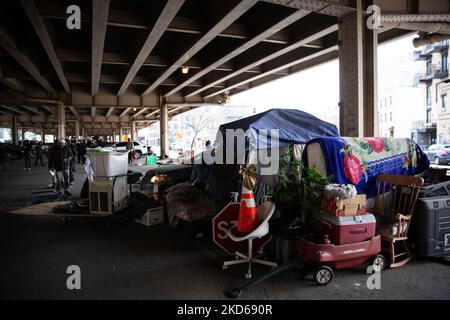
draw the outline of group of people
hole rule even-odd
[[[86,160],[86,156],[88,145],[85,140],[80,140],[77,142],[66,139],[61,139],[56,141],[49,149],[47,153],[48,167],[52,176],[52,183],[51,187],[56,189],[56,191],[62,193],[66,196],[70,195],[69,188],[75,183],[75,168],[76,164],[84,164]],[[35,166],[45,166],[43,158],[44,154],[43,145],[40,141],[33,145],[29,140],[24,140],[22,145],[24,164],[24,171],[31,171],[32,159],[34,150]]]

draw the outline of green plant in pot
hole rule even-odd
[[[303,162],[294,158],[293,153],[293,145],[288,145],[284,151],[284,155],[280,158],[279,168],[276,181],[271,191],[272,201],[274,201],[278,210],[281,210],[282,219],[288,222],[289,228],[295,229],[298,235],[306,233],[310,228],[312,221],[312,216],[320,210],[323,186],[330,183],[330,178],[323,176],[313,168],[306,167]]]

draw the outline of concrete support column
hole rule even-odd
[[[25,140],[25,136],[26,128],[22,128],[21,134],[21,138],[22,142]]]
[[[77,142],[80,138],[80,124],[78,120],[76,120],[75,123],[75,138]]]
[[[117,133],[115,128],[114,130],[113,128],[112,133],[112,142],[115,142]]]
[[[41,130],[41,139],[42,143],[45,143],[45,130],[43,127]]]
[[[13,115],[11,121],[12,119],[11,132],[12,140],[13,144],[17,145],[18,143],[18,117],[17,115]]]
[[[372,1],[362,0],[357,0],[357,4],[358,10],[343,17],[339,24],[339,55],[340,89],[340,134],[343,136],[361,137],[362,136],[373,136],[378,133],[377,108],[376,94],[377,42],[376,30],[367,28],[366,20],[363,14]]]
[[[84,127],[81,127],[81,133],[82,139],[86,139],[86,131]]]
[[[66,138],[65,125],[65,108],[63,103],[58,103],[57,108],[58,123],[57,136],[58,139],[62,139]]]
[[[165,100],[160,97],[159,101],[160,115],[160,152],[161,156],[166,155],[168,155],[168,130],[168,108],[166,104],[165,105]]]
[[[123,129],[121,124],[120,123],[119,130],[119,142],[122,142],[123,136]]]
[[[137,137],[136,136],[136,123],[133,119],[133,121],[131,121],[130,131],[131,141],[135,141]]]

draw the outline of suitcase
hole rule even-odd
[[[376,220],[373,214],[358,215],[354,216],[337,217],[324,214],[321,218],[321,226],[322,232],[328,235],[332,243],[339,245],[361,242],[371,238],[375,236],[376,228]]]
[[[416,255],[420,257],[450,257],[450,196],[440,196],[442,197],[424,198],[419,198],[416,205],[411,224],[410,237],[411,241],[414,243]]]
[[[31,200],[33,204],[56,201],[63,200],[63,196],[55,191],[53,190],[45,190],[41,191],[33,191],[31,196]]]

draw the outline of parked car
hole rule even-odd
[[[449,150],[439,154],[435,157],[435,164],[448,165],[450,165],[450,148]]]
[[[448,160],[444,160],[446,156],[445,153],[450,152],[450,145],[446,144],[433,144],[427,149],[426,153],[430,162],[434,163],[435,164],[439,164],[443,163],[448,164]]]
[[[9,143],[0,143],[0,152],[3,156],[4,160],[9,160],[18,159],[22,158],[24,153],[21,146],[16,145]]]
[[[135,141],[133,144],[137,154],[141,157],[143,155],[148,154],[148,150],[147,146],[148,145],[143,142],[139,142]],[[118,142],[109,147],[104,147],[105,150],[118,151],[126,151],[128,142]]]

